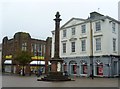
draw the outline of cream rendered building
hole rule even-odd
[[[119,24],[120,26],[120,22],[108,16],[105,16],[101,14],[96,12],[92,12],[91,14],[90,12],[90,18],[86,19],[74,18],[71,19],[61,27],[60,32],[60,57],[64,60],[63,67],[63,71],[67,71],[69,75],[85,76],[89,77],[92,73],[92,68],[94,76],[109,77],[114,77],[119,75],[118,69],[119,71],[118,63],[119,57],[118,42],[120,42],[118,38],[118,37],[120,34],[120,30],[118,27]],[[54,54],[54,31],[52,31],[52,58]]]
[[[1,65],[2,53],[2,44],[0,44],[0,88],[2,88],[2,69]]]

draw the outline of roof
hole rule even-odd
[[[75,17],[72,18],[68,21],[62,26],[61,26],[60,30],[61,29],[66,25],[73,20],[84,21],[86,21],[86,19],[78,18],[73,18]]]
[[[90,13],[91,17],[87,19],[76,18],[72,18],[63,25],[62,25],[60,29],[61,31],[64,27],[67,28],[74,26],[75,26],[86,23],[91,21],[95,21],[100,20],[109,19],[118,23],[119,25],[120,23],[120,21],[117,20],[109,16],[105,16],[97,12],[92,12]],[[68,23],[72,21],[73,20],[83,21],[85,22],[78,23],[71,26],[65,27]],[[53,34],[54,31],[55,30],[51,31]]]

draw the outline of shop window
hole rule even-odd
[[[87,65],[82,65],[82,74],[87,74]]]

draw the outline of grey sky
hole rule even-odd
[[[30,33],[31,37],[34,38],[45,39],[49,36],[51,36],[51,31],[54,30],[54,22],[53,20],[55,17],[56,12],[59,11],[61,15],[61,20],[62,18],[61,25],[62,25],[67,22],[67,21],[73,17],[86,19],[89,15],[90,12],[97,11],[102,14],[110,16],[116,19],[118,19],[118,1],[120,0],[17,0],[19,1],[13,0],[1,0],[0,5],[0,32],[1,30],[0,39],[0,43],[2,42],[2,38],[5,36],[7,36],[10,38],[12,38],[15,33],[21,31]],[[98,9],[99,7],[99,11]]]

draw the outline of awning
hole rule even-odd
[[[45,65],[45,61],[33,61],[29,63],[32,65]]]
[[[45,61],[33,61],[29,63],[31,64],[29,65],[45,65]],[[49,65],[52,63],[48,62]]]
[[[12,60],[5,60],[4,64],[12,64]]]

